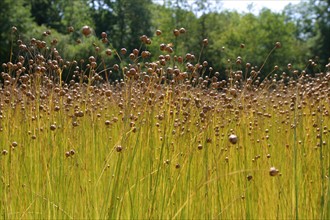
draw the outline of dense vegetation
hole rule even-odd
[[[197,1],[193,10],[202,10],[197,15],[187,9],[191,6],[184,1],[168,2],[158,5],[148,1],[112,1],[63,1],[59,0],[11,1],[0,1],[0,9],[7,21],[1,20],[1,60],[0,115],[0,215],[2,219],[245,219],[330,219],[330,137],[330,64],[325,60],[327,43],[323,35],[326,31],[326,23],[313,18],[313,32],[297,21],[294,13],[273,14],[270,10],[263,10],[258,16],[233,12],[216,12],[207,7],[206,1]],[[321,10],[327,2],[317,1],[315,7]],[[311,46],[316,43],[324,45],[318,50]],[[305,12],[302,6],[296,13]],[[313,58],[312,53],[320,55]]]
[[[315,69],[320,70],[327,63],[330,56],[329,40],[329,1],[303,1],[297,6],[288,6],[283,13],[275,13],[265,8],[258,16],[248,13],[242,14],[221,10],[221,1],[197,0],[193,1],[181,0],[173,1],[167,0],[161,1],[141,0],[136,1],[122,0],[113,1],[101,0],[82,0],[76,1],[54,0],[20,0],[16,1],[4,0],[0,2],[0,13],[3,19],[0,20],[0,62],[6,62],[11,58],[15,60],[11,52],[13,44],[18,40],[30,40],[33,36],[38,40],[49,42],[55,40],[62,43],[56,45],[57,49],[61,51],[64,59],[73,60],[87,59],[93,50],[95,44],[103,50],[108,47],[118,51],[124,47],[130,52],[141,47],[140,36],[145,35],[154,43],[147,46],[154,58],[163,53],[157,49],[161,43],[172,44],[176,54],[182,56],[188,52],[198,54],[202,46],[201,41],[205,38],[209,38],[209,47],[198,56],[200,61],[207,61],[226,79],[224,72],[228,65],[233,65],[239,59],[243,63],[249,62],[258,69],[270,50],[274,42],[280,41],[284,45],[280,53],[274,53],[268,60],[268,65],[264,66],[260,76],[263,77],[273,70],[274,65],[281,67],[280,72],[289,62],[295,68],[301,70],[308,66],[307,71],[313,73]],[[81,29],[86,24],[93,29],[93,33],[86,38],[81,33]],[[187,32],[180,35],[172,35],[171,30],[185,28]],[[102,43],[98,38],[102,32],[107,33],[108,37],[107,41]],[[165,33],[160,38],[154,34],[158,28]],[[16,26],[18,30],[14,35],[11,31],[11,26]],[[105,64],[110,66],[119,60],[110,60]],[[51,35],[39,34],[51,30]],[[310,58],[314,65],[309,65]]]

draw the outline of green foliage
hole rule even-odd
[[[304,69],[308,59],[318,56],[315,62],[326,63],[329,56],[329,15],[327,1],[305,1],[296,7],[288,7],[283,14],[275,13],[265,9],[257,16],[249,13],[243,14],[232,12],[215,10],[216,1],[211,3],[206,0],[197,0],[190,2],[183,0],[167,0],[159,4],[143,0],[136,1],[122,0],[115,1],[105,0],[82,0],[76,1],[54,0],[19,0],[14,3],[10,0],[5,0],[0,3],[0,14],[4,19],[0,20],[0,61],[5,62],[10,60],[11,49],[18,39],[28,41],[33,37],[43,39],[42,33],[49,29],[53,33],[48,39],[56,39],[60,43],[56,46],[62,50],[65,57],[71,59],[79,59],[85,57],[87,52],[92,52],[95,48],[89,44],[77,44],[76,40],[82,40],[81,28],[85,25],[92,27],[94,39],[87,39],[96,42],[103,31],[108,35],[106,44],[101,44],[101,51],[108,47],[119,50],[124,47],[130,52],[136,48],[140,50],[149,49],[154,57],[166,53],[159,51],[160,44],[172,45],[175,55],[185,57],[185,53],[193,53],[196,58],[194,63],[206,61],[225,78],[229,69],[235,70],[244,69],[247,62],[260,68],[263,64],[268,54],[274,47],[275,42],[280,41],[283,47],[273,52],[267,59],[260,76],[263,77],[272,71],[275,64],[281,67],[280,71],[286,71],[285,67],[289,63],[293,64],[295,69]],[[152,39],[152,45],[141,44],[140,35],[146,35]],[[172,30],[185,28],[185,33],[175,37]],[[158,28],[162,31],[161,37],[153,35]],[[19,32],[11,33],[11,26],[17,26]],[[76,30],[72,33],[66,32],[69,25]],[[208,38],[208,45],[204,48],[202,40]],[[242,60],[241,64],[236,66],[236,62],[238,55]],[[245,47],[241,48],[242,43]]]
[[[59,0],[34,0],[30,1],[31,6],[31,13],[35,21],[39,25],[44,25],[51,28],[55,29],[64,34],[67,30],[68,26],[79,28],[85,25],[93,26],[93,21],[91,17],[91,9],[88,5],[88,1],[86,0],[73,1]]]
[[[313,58],[315,62],[321,64],[318,66],[322,66],[329,62],[330,54],[330,22],[329,24],[330,16],[330,0],[319,0],[315,1],[311,0],[305,0],[296,5],[290,5],[285,9],[285,13],[290,21],[294,22],[297,29],[296,33],[296,37],[302,40],[304,44],[308,46],[308,50],[306,52],[308,58]]]
[[[1,15],[0,24],[0,62],[10,61],[12,54],[11,47],[17,42],[12,40],[22,38],[29,32],[33,30],[35,26],[32,21],[31,15],[29,11],[29,7],[24,0],[18,0],[14,2],[11,0],[2,0],[0,3],[0,17]],[[12,31],[13,26],[17,27],[17,31]]]

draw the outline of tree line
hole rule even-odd
[[[134,50],[148,49],[154,58],[167,52],[160,50],[161,45],[170,45],[176,55],[184,57],[188,54],[193,54],[196,58],[195,62],[206,62],[216,70],[225,75],[225,71],[229,69],[244,69],[247,63],[256,69],[260,69],[262,77],[273,72],[276,65],[276,71],[287,71],[289,63],[291,69],[298,69],[312,72],[324,70],[324,65],[329,64],[330,50],[330,0],[305,0],[297,5],[288,5],[283,12],[277,13],[265,8],[258,15],[222,10],[220,1],[196,0],[192,1],[184,0],[164,0],[160,1],[144,0],[77,0],[73,1],[59,0],[1,0],[0,5],[0,63],[13,59],[17,48],[17,39],[28,42],[33,38],[52,43],[56,39],[56,47],[65,59],[70,60],[86,59],[95,52],[95,44],[100,51],[111,47],[113,53],[119,52],[123,48],[130,52]],[[87,38],[82,32],[83,26],[90,26],[92,33]],[[107,66],[119,61],[114,56],[107,60]],[[141,42],[141,36],[145,36],[152,44],[147,44]],[[280,50],[273,50],[276,42],[281,42]],[[102,34],[107,34],[106,41],[102,38]],[[208,39],[207,45],[203,44],[203,39]],[[18,29],[13,33],[12,26]]]

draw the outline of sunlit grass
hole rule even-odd
[[[20,78],[19,83],[4,83],[1,93],[0,145],[2,149],[0,160],[1,180],[0,195],[1,201],[0,212],[3,219],[95,219],[99,218],[146,219],[286,219],[290,218],[313,219],[326,219],[329,215],[329,87],[330,77],[329,72],[315,78],[303,74],[295,80],[265,80],[262,85],[255,83],[256,77],[245,79],[237,75],[237,83],[227,82],[221,85],[209,78],[199,78],[198,68],[193,67],[192,73],[179,69],[178,77],[170,81],[164,80],[166,69],[173,64],[169,62],[165,67],[156,62],[152,64],[154,68],[147,73],[135,67],[133,61],[128,71],[124,81],[110,84],[93,82],[93,71],[85,71],[90,80],[59,84],[48,74],[31,71],[25,75],[29,79]],[[10,68],[6,68],[2,75],[5,80],[13,80]],[[228,137],[233,134],[237,136],[237,142]]]

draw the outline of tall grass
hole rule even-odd
[[[40,62],[37,54],[31,58],[33,67],[17,75],[10,63],[4,64],[2,75],[4,82],[1,92],[0,146],[3,150],[0,159],[1,181],[0,194],[1,202],[0,211],[2,219],[97,219],[101,218],[142,219],[286,219],[290,218],[313,219],[327,219],[329,215],[329,100],[330,72],[325,72],[314,78],[303,73],[296,79],[267,77],[262,83],[250,70],[245,78],[233,70],[230,74],[234,78],[223,83],[214,75],[200,77],[208,66],[200,67],[196,62],[190,70],[183,65],[176,76],[176,68],[173,54],[169,53],[170,59],[162,65],[163,60],[138,64],[136,59],[120,69],[125,80],[109,84],[96,76],[98,69],[91,68],[85,71],[87,78],[69,82],[57,82],[51,64]],[[237,143],[228,139],[230,134],[237,135]],[[45,72],[38,72],[38,66],[47,68]]]

